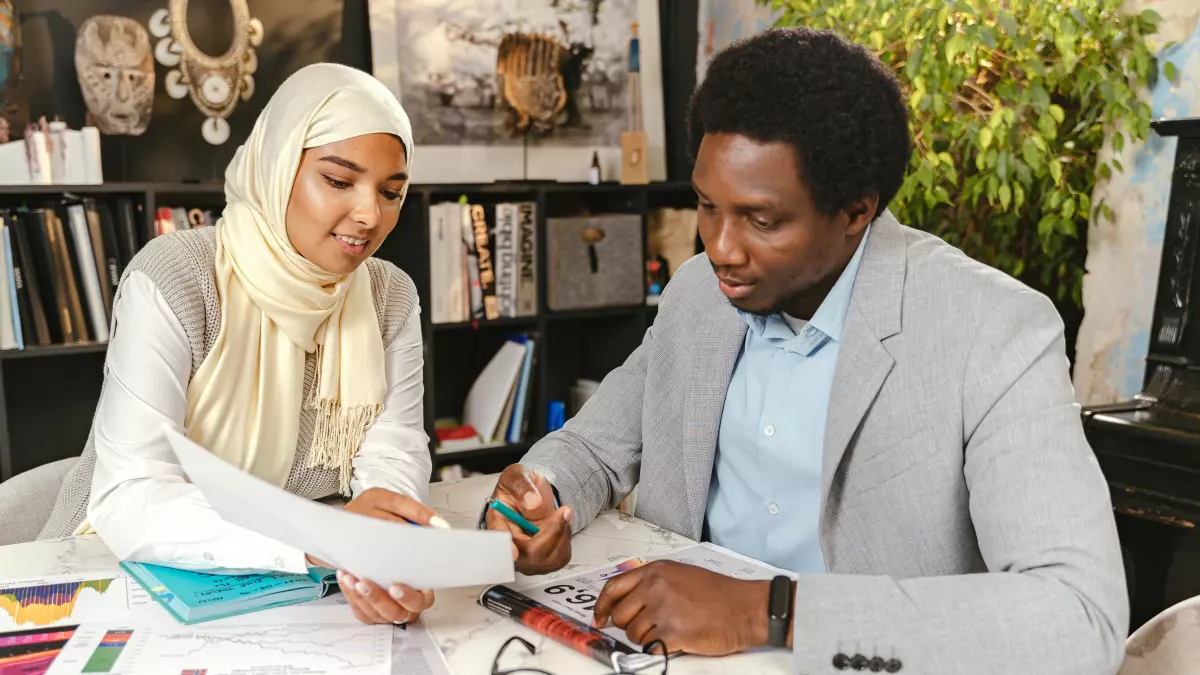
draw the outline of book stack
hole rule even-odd
[[[461,420],[442,420],[437,426],[438,454],[449,454],[495,445],[522,443],[527,435],[534,397],[531,390],[535,370],[537,333],[519,333],[510,337],[478,376],[468,392]]]
[[[207,226],[213,226],[220,215],[218,211],[212,209],[190,208],[178,206],[161,206],[156,209],[153,236],[158,236],[180,230],[184,230]]]
[[[430,207],[431,322],[436,323],[455,323],[476,320],[535,316],[538,312],[536,203],[532,202],[497,203],[492,205],[473,204],[464,200],[437,204]]]
[[[124,270],[145,240],[139,233],[138,223],[142,223],[141,206],[126,196],[107,201],[70,198],[49,202],[42,208],[0,209],[0,349],[107,341],[117,285]]]
[[[211,574],[129,561],[119,563],[143,588],[152,597],[176,619],[186,625],[244,614],[261,610],[316,600],[329,594],[337,587],[335,571],[321,567],[311,567],[305,575],[275,572],[234,575]]]

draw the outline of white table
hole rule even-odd
[[[529,657],[519,645],[510,646],[500,664],[505,667],[534,666],[562,675],[606,673],[604,666],[480,606],[476,602],[484,587],[439,590],[434,607],[423,615],[423,620],[436,638],[456,675],[488,675],[496,652],[508,637],[519,634],[537,647],[537,654]],[[611,512],[602,515],[572,540],[573,561],[553,576],[560,576],[572,570],[591,568],[637,556],[662,554],[695,542],[627,515]],[[88,536],[0,547],[0,580],[51,574],[66,574],[113,569],[117,562],[98,537]],[[479,476],[456,482],[432,484],[429,505],[456,527],[475,527],[481,506],[495,486],[496,476]],[[671,661],[670,673],[704,675],[752,673],[791,673],[791,653],[778,650],[763,650],[721,658],[682,657]],[[518,575],[519,581],[531,578]]]

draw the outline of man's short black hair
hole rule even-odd
[[[712,59],[703,81],[691,98],[688,114],[690,150],[694,160],[705,133],[733,133],[764,142],[785,141],[797,149],[799,174],[811,192],[818,210],[831,215],[859,199],[875,194],[879,196],[878,216],[899,190],[912,152],[906,105],[895,76],[871,52],[833,32],[799,27],[774,29],[734,43]]]

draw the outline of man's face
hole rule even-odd
[[[799,173],[796,150],[787,142],[760,142],[737,134],[717,133],[705,135],[699,149],[692,179],[699,198],[698,230],[723,292],[737,309],[757,314],[784,312],[805,320],[811,317],[853,254],[870,219],[868,215],[849,216],[845,210],[833,215],[821,214]]]

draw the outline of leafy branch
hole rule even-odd
[[[1138,93],[1154,86],[1161,69],[1148,41],[1162,19],[1150,9],[1134,16],[1122,13],[1123,0],[916,0],[758,0],[782,12],[779,24],[833,29],[868,48],[893,69],[904,86],[911,112],[915,149],[904,184],[890,206],[900,220],[937,234],[974,257],[1080,305],[1086,251],[1081,236],[1090,218],[1113,218],[1108,204],[1090,202],[1097,181],[1124,169],[1117,158],[1127,142],[1146,139],[1152,111]],[[1099,152],[1109,137],[1115,158],[1100,163]],[[1164,63],[1160,73],[1172,81],[1178,76],[1175,64]]]

